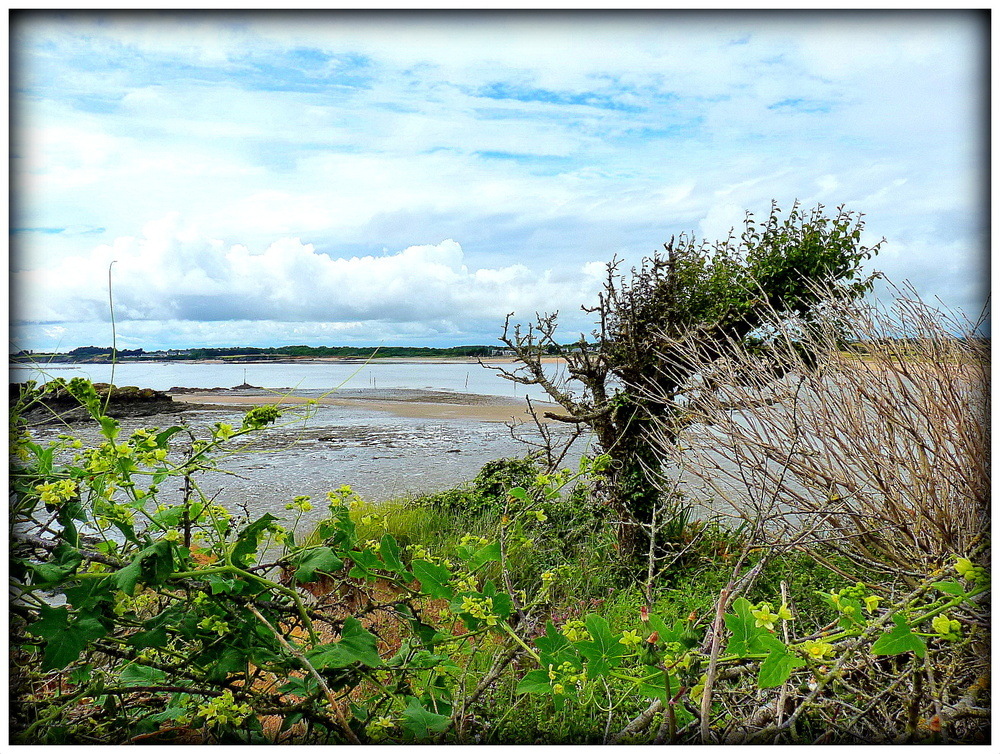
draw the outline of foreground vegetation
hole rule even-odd
[[[217,425],[201,438],[180,427],[148,429],[122,438],[89,382],[74,380],[70,389],[103,427],[104,442],[87,448],[68,435],[42,446],[21,426],[14,439],[12,574],[18,594],[11,607],[12,737],[21,743],[255,743],[462,742],[493,743],[921,741],[984,741],[988,680],[981,653],[986,644],[984,544],[944,558],[912,583],[881,568],[862,569],[834,552],[792,550],[762,543],[743,531],[691,519],[684,504],[660,528],[649,560],[621,557],[611,508],[601,494],[607,458],[584,459],[578,469],[552,472],[527,459],[493,462],[464,488],[383,506],[365,504],[346,487],[329,492],[326,519],[309,535],[297,534],[296,518],[315,504],[304,496],[288,500],[288,519],[242,520],[200,494],[197,478],[222,458],[233,439],[281,419],[273,405],[252,410],[241,427]]]

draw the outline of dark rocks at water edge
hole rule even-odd
[[[10,383],[10,405],[21,399],[25,407],[20,414],[29,423],[35,425],[88,421],[92,420],[90,412],[62,385],[49,389]],[[161,391],[133,386],[115,386],[105,383],[94,383],[94,388],[107,415],[116,418],[140,417],[188,410],[191,406],[173,401],[172,397]],[[30,396],[21,396],[28,391],[32,392]]]
[[[166,392],[170,394],[203,394],[226,393],[249,390],[258,391],[262,391],[266,388],[245,383],[228,388],[226,387],[217,387],[205,388],[176,386],[169,388]],[[281,388],[270,388],[269,391],[274,392],[287,392],[293,389],[289,387],[283,387]]]

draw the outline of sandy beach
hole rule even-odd
[[[337,406],[383,412],[402,417],[424,419],[454,419],[499,423],[532,421],[525,400],[471,394],[417,390],[383,390],[339,391],[335,396],[328,394],[311,395],[298,391],[281,392],[266,390],[238,390],[171,393],[175,401],[189,404],[231,406],[276,405],[301,405],[308,404]],[[555,408],[549,404],[535,405],[538,413]]]

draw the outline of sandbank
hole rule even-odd
[[[241,391],[237,393],[199,392],[171,394],[176,402],[200,405],[252,406],[257,405],[300,405],[309,404],[335,406],[383,412],[407,418],[436,419],[450,419],[499,423],[532,421],[526,401],[468,394],[444,394],[427,391],[391,391],[393,395],[376,395],[372,397],[360,396],[313,396],[284,393],[279,394],[263,391]],[[558,408],[550,404],[535,404],[540,420],[548,422],[540,416],[544,411]]]

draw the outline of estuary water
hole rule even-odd
[[[234,512],[256,517],[268,512],[287,519],[286,505],[297,495],[312,495],[315,508],[299,522],[299,529],[309,530],[325,513],[325,493],[346,484],[367,500],[375,502],[447,489],[472,479],[486,462],[499,458],[523,456],[531,447],[513,438],[511,428],[503,421],[484,421],[464,416],[459,404],[454,416],[407,416],[385,409],[384,396],[460,404],[471,402],[470,396],[487,396],[481,400],[524,403],[525,394],[538,398],[538,391],[507,381],[476,363],[372,362],[367,364],[335,363],[239,364],[193,363],[123,363],[115,367],[114,383],[165,390],[172,388],[229,388],[245,383],[267,389],[256,393],[294,391],[305,396],[349,394],[346,405],[289,405],[276,425],[236,443],[235,452],[222,459],[219,472],[208,473],[201,484],[205,493]],[[121,420],[123,436],[142,427],[184,424],[202,436],[216,421],[239,427],[246,406],[222,403],[198,405],[182,413]],[[51,364],[37,367],[11,365],[10,382],[82,376],[97,382],[111,381],[110,365]],[[39,427],[32,431],[44,441],[68,430],[85,441],[100,442],[98,429],[91,424]],[[587,444],[582,438],[567,463],[576,463]],[[530,423],[522,431],[537,440]],[[163,489],[165,496],[177,496],[180,491]],[[559,424],[555,433],[567,431]]]
[[[536,386],[526,386],[504,379],[495,371],[482,366],[474,360],[437,362],[384,360],[375,359],[368,362],[225,363],[209,362],[123,362],[114,366],[113,379],[111,365],[54,363],[25,365],[19,364],[10,366],[10,382],[22,382],[31,379],[41,383],[55,378],[85,377],[94,382],[111,382],[121,386],[132,385],[166,391],[172,387],[197,388],[233,387],[244,383],[268,389],[336,390],[341,389],[410,389],[460,392],[480,395],[521,398],[527,395],[534,400],[546,400],[545,392]],[[558,367],[552,366],[553,373],[558,373]]]

